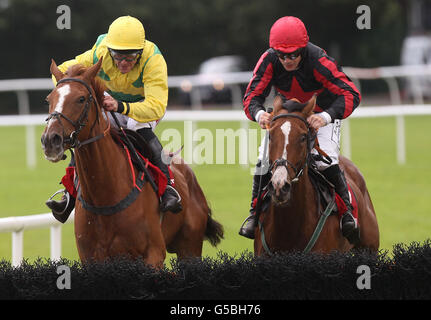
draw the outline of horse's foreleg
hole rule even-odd
[[[144,260],[148,264],[157,269],[162,269],[164,265],[164,261],[166,256],[166,252],[164,249],[163,251],[155,248],[154,249],[150,249],[147,255]]]
[[[176,252],[177,257],[179,260],[183,260],[188,258],[199,257],[202,255],[203,239],[204,238],[199,238],[201,239],[197,239],[194,241],[183,241],[179,246],[179,247]]]
[[[146,263],[157,269],[163,268],[165,257],[166,259],[166,247],[164,239],[162,233],[160,229],[158,231],[154,230],[151,235],[147,236],[149,241],[146,247],[145,252],[143,256]]]

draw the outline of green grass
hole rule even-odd
[[[396,161],[395,126],[395,117],[373,119],[351,119],[352,159],[360,169],[366,180],[377,214],[381,236],[381,248],[391,250],[394,244],[421,241],[430,238],[431,222],[427,201],[431,193],[431,171],[428,167],[431,162],[431,140],[427,131],[431,117],[406,117],[406,137],[407,163],[399,166]],[[44,159],[39,141],[43,127],[37,127],[35,141],[38,152],[36,169],[27,169],[25,162],[25,129],[21,127],[0,127],[0,136],[3,142],[0,151],[0,217],[17,216],[46,213],[45,200],[60,187],[58,183],[63,175],[67,161],[53,164]],[[238,228],[248,213],[252,178],[249,167],[244,167],[238,164],[207,164],[192,166],[212,208],[214,218],[223,224],[225,231],[225,238],[217,248],[213,248],[205,241],[203,254],[214,257],[219,249],[233,255],[246,250],[253,251],[253,242],[238,235]],[[24,231],[24,257],[33,260],[40,256],[49,258],[49,229]],[[73,224],[64,225],[62,233],[63,257],[70,259],[78,259],[73,230]],[[196,129],[208,128],[214,135],[216,129],[226,128],[239,129],[241,124],[234,122],[198,122]],[[11,234],[0,234],[0,258],[11,259]],[[168,128],[175,128],[182,133],[183,123],[161,122],[156,131],[159,136]],[[251,156],[254,163],[257,150]],[[257,128],[254,123],[250,123],[250,128]],[[213,155],[214,163],[216,156],[214,151]]]
[[[381,247],[390,250],[395,243],[407,243],[413,241],[422,241],[430,237],[431,223],[430,212],[428,202],[431,192],[431,172],[429,165],[431,158],[431,140],[426,130],[429,124],[431,117],[406,117],[406,165],[398,165],[396,161],[395,118],[373,119],[355,119],[352,123],[352,131],[353,135],[352,142],[354,148],[352,159],[358,165],[365,177],[374,204],[378,219],[381,236]]]

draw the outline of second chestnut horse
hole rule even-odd
[[[273,120],[270,127],[269,160],[271,164],[280,159],[280,163],[287,163],[280,170],[286,170],[284,183],[273,183],[275,174],[270,182],[271,186],[272,199],[268,209],[260,215],[260,224],[261,228],[257,228],[254,244],[255,254],[259,256],[268,252],[304,251],[313,235],[323,210],[317,200],[317,193],[311,182],[308,172],[311,132],[306,119],[311,115],[316,103],[315,96],[302,106],[298,101],[298,106],[302,107],[302,111],[289,112],[282,108],[281,98],[277,97],[274,102]],[[340,156],[339,165],[344,172],[348,183],[356,196],[358,209],[358,221],[360,228],[360,242],[356,247],[365,247],[377,252],[379,245],[379,231],[375,212],[364,178],[357,167],[347,158]],[[345,251],[352,249],[353,245],[342,235],[338,215],[329,215],[317,240],[312,247],[311,251],[322,252],[326,253],[334,250]],[[287,122],[290,130],[282,130]],[[281,206],[277,204],[282,199],[285,205]],[[288,137],[284,136],[288,131]],[[273,166],[273,172],[277,166]]]

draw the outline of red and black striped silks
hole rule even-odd
[[[308,43],[301,58],[301,61],[296,71],[286,71],[281,63],[274,50],[270,48],[261,56],[253,72],[253,76],[248,85],[243,101],[244,111],[249,119],[255,121],[255,116],[258,111],[265,109],[264,104],[266,99],[270,93],[272,86],[280,94],[287,99],[297,98],[302,103],[307,101],[316,93],[317,95],[316,112],[327,111],[332,119],[343,119],[349,116],[360,103],[361,97],[359,91],[354,84],[338,65],[334,59],[327,55],[325,51],[311,43]]]

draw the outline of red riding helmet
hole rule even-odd
[[[284,52],[289,53],[306,46],[309,40],[308,34],[306,29],[302,21],[298,18],[291,16],[286,16],[279,19],[275,22],[271,28],[270,33],[269,43],[271,48]]]

